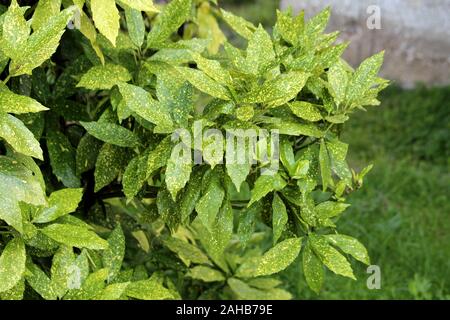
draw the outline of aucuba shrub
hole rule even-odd
[[[349,258],[369,264],[368,252],[359,241],[338,231],[337,221],[348,206],[345,202],[347,195],[360,187],[370,166],[360,172],[353,171],[346,162],[348,145],[339,139],[341,128],[355,110],[380,104],[376,96],[388,83],[377,76],[383,59],[383,52],[371,57],[354,70],[340,58],[348,43],[335,44],[339,33],[324,34],[330,14],[328,9],[306,22],[303,13],[279,12],[272,36],[263,28],[219,8],[215,0],[173,0],[165,5],[153,4],[151,0],[57,0],[23,1],[22,6],[13,0],[9,6],[1,6],[0,27],[0,200],[0,297],[6,299],[289,299],[291,295],[275,275],[295,262],[302,269],[308,286],[319,294],[326,268],[338,275],[355,279]],[[271,163],[255,154],[257,162],[227,163],[225,148],[207,155],[203,148],[218,142],[206,135],[199,143],[182,143],[188,154],[204,155],[202,164],[180,161],[179,144],[173,134],[181,129],[184,133],[200,135],[209,128],[224,134],[228,130],[270,130],[278,133],[277,146],[271,142],[271,153],[278,149],[280,164],[268,174],[263,173]],[[245,39],[248,44],[244,51],[226,40],[229,34]]]

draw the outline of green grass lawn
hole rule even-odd
[[[279,9],[280,0],[219,0],[220,5],[230,11],[239,16],[241,16],[257,25],[261,23],[265,28],[271,28],[274,24],[276,20],[276,10]]]
[[[355,263],[358,280],[352,281],[327,272],[324,289],[319,297],[307,288],[299,264],[290,268],[285,274],[291,284],[291,289],[299,299],[450,299],[450,205],[448,200],[450,181],[448,166],[449,110],[450,88],[436,89],[419,88],[410,92],[392,88],[383,95],[383,105],[357,114],[347,125],[343,139],[350,144],[350,155],[353,166],[357,168],[373,162],[375,168],[367,177],[363,188],[348,198],[352,206],[339,222],[339,232],[354,236],[362,241],[368,248],[373,264],[380,266],[382,275],[381,290],[369,290],[366,285],[367,277],[366,268]]]

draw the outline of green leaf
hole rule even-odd
[[[7,63],[8,65],[9,59],[3,52],[3,51],[0,50],[0,72],[2,72],[5,70]]]
[[[347,154],[348,150],[348,144],[343,143],[337,139],[327,140],[326,144],[329,154],[331,161],[331,165],[332,169],[336,174],[340,178],[349,182],[350,183],[352,176],[350,169],[346,161]]]
[[[314,17],[309,20],[305,27],[305,34],[313,40],[316,40],[316,36],[324,32],[330,18],[331,13],[331,9],[332,8],[328,7],[322,11]]]
[[[40,214],[33,220],[33,223],[47,223],[55,220],[60,217],[73,212],[77,209],[78,205],[81,200],[83,193],[83,189],[69,189],[69,188],[53,192],[50,196],[48,201],[49,203],[49,207],[42,210]]]
[[[72,7],[64,10],[60,13],[50,19],[47,23],[32,34],[28,39],[23,49],[11,62],[9,68],[11,76],[18,76],[24,74],[31,74],[32,70],[39,66],[44,62],[50,58],[57,48],[62,35],[64,33],[64,29],[73,15],[75,8]]]
[[[314,211],[315,207],[315,201],[313,197],[309,192],[311,191],[302,191],[302,192],[298,197],[297,199],[293,199],[299,202],[298,205],[299,205],[301,210],[300,213],[302,219],[309,225],[314,227],[317,225],[317,221],[316,212]],[[298,184],[300,186],[304,183],[300,180]]]
[[[141,48],[144,42],[145,36],[145,23],[142,14],[139,10],[133,9],[125,9],[125,15],[127,24],[128,32],[132,42],[136,47]]]
[[[163,140],[156,146],[154,150],[150,151],[147,164],[147,177],[151,177],[156,170],[165,166],[167,162],[171,155],[172,145],[171,139],[172,138],[168,137]]]
[[[169,191],[165,188],[158,192],[156,202],[159,215],[163,221],[167,224],[168,227],[172,229],[176,228],[179,224],[180,220],[180,216],[177,203],[174,201]]]
[[[366,94],[367,91],[373,86],[384,59],[384,51],[383,51],[365,60],[355,72],[349,82],[346,95],[348,102],[353,103]]]
[[[309,171],[310,167],[310,161],[308,160],[300,160],[300,159],[296,162],[294,173],[292,177],[295,179],[307,178],[307,175]]]
[[[115,46],[116,44],[116,39],[118,35],[120,26],[120,16],[114,0],[91,0],[91,7],[92,15],[95,25],[100,32]]]
[[[288,221],[288,216],[285,205],[281,198],[275,193],[272,204],[272,211],[273,209],[272,217],[273,239],[273,243],[276,244],[285,228]]]
[[[168,237],[168,238],[164,240],[164,244],[173,252],[177,254],[184,263],[188,266],[192,263],[199,264],[205,264],[212,265],[209,259],[200,249],[193,245],[177,238],[172,237]]]
[[[0,257],[0,292],[4,292],[13,288],[22,278],[24,274],[25,270],[26,255],[25,246],[22,239],[17,237],[12,240],[8,242],[2,253]]]
[[[52,16],[59,14],[61,5],[61,0],[42,0],[38,2],[38,3],[33,15],[32,22],[32,26],[35,31],[46,25]]]
[[[272,289],[282,284],[282,281],[279,280],[274,278],[261,277],[259,278],[251,279],[246,282],[251,286],[255,288],[262,289]]]
[[[358,240],[353,238],[349,236],[343,235],[335,234],[333,235],[327,235],[325,236],[328,241],[335,246],[339,247],[342,251],[353,256],[357,260],[367,265],[370,265],[370,259],[367,251],[363,244],[361,244]]]
[[[105,282],[108,276],[108,269],[104,268],[96,271],[88,275],[88,276],[80,288],[70,290],[64,297],[65,300],[90,300],[101,293],[106,285]]]
[[[247,50],[246,64],[246,68],[251,74],[256,75],[262,75],[275,61],[275,53],[273,48],[273,44],[270,36],[264,28],[260,25],[256,31],[253,34],[249,41],[249,44]]]
[[[9,300],[11,301],[22,300],[24,299],[25,289],[25,280],[23,277],[14,287],[4,292],[0,293],[0,299],[5,301]]]
[[[31,131],[19,120],[13,116],[5,113],[0,112],[0,137],[7,141],[16,151],[25,155],[31,156],[42,160],[43,158],[42,150],[38,142]]]
[[[202,92],[206,93],[211,96],[217,98],[224,100],[231,100],[227,89],[219,83],[215,81],[203,72],[199,70],[186,67],[176,67],[177,71],[183,76],[186,81],[188,81],[195,87]]]
[[[190,221],[189,219],[191,215],[195,208],[195,206],[199,199],[201,195],[201,188],[198,187],[202,184],[203,173],[204,171],[199,168],[196,169],[194,168],[189,181],[181,196],[181,199],[179,203],[179,208],[181,215],[181,221],[182,223]]]
[[[246,121],[251,121],[255,114],[255,109],[253,106],[249,105],[246,105],[248,106],[243,106],[236,109],[236,115],[237,119],[245,122]]]
[[[350,205],[348,204],[330,201],[326,201],[321,203],[315,207],[315,210],[318,216],[322,219],[335,217],[339,215],[347,209]]]
[[[82,249],[80,254],[77,256],[75,255],[73,263],[69,269],[70,275],[67,282],[68,288],[70,290],[77,289],[81,289],[87,282],[90,272],[92,262],[92,268],[95,272],[100,269],[100,263],[98,258],[98,254],[92,251],[88,252],[87,249]],[[92,261],[93,258],[96,261]]]
[[[93,52],[89,52],[92,54],[92,61],[95,61],[96,64],[98,59],[101,64],[105,64],[105,59],[97,40],[98,36],[97,31],[92,20],[81,10],[84,3],[79,7],[80,11],[79,26],[79,30],[89,41],[91,45]],[[94,55],[95,52],[95,57]]]
[[[242,71],[246,69],[246,60],[243,55],[243,52],[239,49],[235,47],[228,42],[224,42],[224,47],[227,57],[235,68]]]
[[[342,124],[349,120],[349,118],[347,115],[343,114],[340,114],[336,115],[326,116],[325,119],[327,121],[334,124]]]
[[[50,279],[45,272],[41,270],[38,266],[31,262],[27,264],[27,271],[25,275],[26,280],[31,287],[43,298],[46,300],[56,300],[58,295],[54,292],[51,280]]]
[[[179,27],[190,17],[192,4],[192,0],[172,0],[164,9],[158,16],[156,22],[148,35],[147,42],[147,48],[156,48],[168,40],[172,33],[178,30]]]
[[[208,76],[222,85],[226,86],[232,84],[232,79],[230,74],[228,70],[222,67],[219,61],[206,59],[199,54],[194,52],[191,54],[199,69],[205,73]]]
[[[299,42],[300,36],[304,30],[304,24],[305,26],[304,17],[304,12],[301,12],[297,17],[293,18],[289,12],[281,12],[277,10],[277,15],[276,30],[281,36],[285,40],[295,46],[297,46]]]
[[[3,112],[17,114],[31,113],[44,111],[49,109],[45,107],[37,101],[29,97],[16,94],[11,91],[7,90],[0,90],[0,111]]]
[[[299,101],[295,101],[297,102],[290,103],[289,106],[293,113],[297,116],[303,119],[308,121],[315,122],[319,121],[323,119],[321,114],[320,111],[316,105],[307,102]]]
[[[257,222],[261,208],[262,202],[257,202],[249,207],[244,209],[239,213],[239,217],[237,234],[241,243],[244,248],[246,247],[251,238],[254,233],[255,226]]]
[[[318,65],[315,70],[321,71],[325,69],[327,69],[333,66],[340,58],[348,46],[348,43],[343,43],[336,46],[332,46],[325,49],[320,52],[317,58],[318,60]]]
[[[42,180],[37,177],[38,174],[34,172],[34,168],[28,165],[23,165],[17,161],[17,158],[11,158],[4,156],[0,156],[0,193],[4,198],[8,198],[12,201],[20,202],[21,201],[31,205],[42,206],[47,204],[44,191],[43,190]]]
[[[113,182],[122,170],[124,170],[127,163],[129,154],[126,153],[124,148],[105,143],[100,150],[96,163],[94,175],[95,179],[95,192],[99,191],[99,190]]]
[[[324,272],[323,267],[321,262],[311,248],[309,241],[304,249],[302,262],[303,266],[303,271],[306,281],[308,285],[314,292],[319,293],[323,284],[324,278]]]
[[[0,40],[1,49],[6,56],[10,58],[15,59],[19,56],[21,51],[25,46],[30,33],[30,28],[27,22],[24,17],[24,12],[27,7],[19,7],[16,0],[12,0],[7,12],[4,14],[3,19],[2,36]]]
[[[231,204],[229,201],[224,201],[224,202],[216,217],[216,220],[213,225],[212,230],[211,244],[215,248],[209,251],[217,264],[219,254],[223,256],[224,251],[229,245],[233,235],[234,220],[234,216]],[[219,262],[218,265],[222,267]]]
[[[314,252],[319,258],[326,267],[336,274],[340,275],[356,280],[352,268],[350,264],[344,256],[331,246],[328,243],[328,242],[324,236],[318,236],[310,233],[309,238],[312,248]]]
[[[205,191],[203,195],[197,203],[195,207],[198,214],[198,218],[202,221],[204,225],[208,228],[212,226],[221,207],[225,194],[224,190],[217,176],[213,176]]]
[[[225,36],[220,27],[215,15],[212,13],[212,9],[208,2],[203,2],[197,10],[197,18],[196,22],[198,25],[198,37],[204,39],[209,39],[208,52],[213,55],[217,54],[222,44],[227,40]]]
[[[269,275],[280,272],[289,266],[297,257],[300,251],[302,238],[292,238],[283,241],[274,246],[273,248],[268,251],[260,258],[259,263],[254,276],[264,276]]]
[[[21,233],[23,232],[23,227],[21,210],[18,201],[15,199],[13,199],[6,194],[0,193],[0,220],[2,220],[14,228]],[[0,175],[3,178],[1,174]]]
[[[188,81],[182,82],[180,79],[168,74],[158,74],[157,91],[157,95],[159,100],[170,112],[176,123],[182,127],[187,128],[189,124],[189,119],[194,111],[193,94],[193,87]]]
[[[58,220],[58,223],[64,224],[68,224],[77,226],[85,228],[85,229],[94,230],[94,227],[92,226],[88,223],[79,218],[78,218],[73,215],[66,215],[62,217],[61,216]]]
[[[222,17],[229,26],[237,33],[246,39],[250,39],[252,37],[253,33],[256,29],[256,28],[251,22],[247,21],[241,17],[239,17],[235,15],[230,12],[221,9]]]
[[[282,138],[280,142],[280,159],[284,167],[287,169],[291,176],[293,176],[292,175],[294,171],[296,160],[295,162],[295,157],[292,145],[288,139]]]
[[[75,261],[76,258],[73,252],[73,248],[67,246],[61,245],[54,255],[52,260],[51,271],[51,286],[52,290],[56,295],[57,297],[62,298],[70,287],[81,287],[82,282],[80,270],[76,268]]]
[[[158,281],[155,277],[151,277],[150,279],[146,280],[138,281],[130,283],[127,288],[125,294],[129,297],[141,300],[159,300],[174,299],[173,294]]]
[[[236,189],[239,193],[242,184],[246,179],[250,172],[251,168],[251,164],[249,163],[242,164],[230,163],[226,162],[226,169],[228,174],[236,188]]]
[[[261,290],[250,286],[245,282],[235,278],[229,278],[227,283],[233,292],[234,292],[238,299],[251,300],[288,300],[292,299],[292,295],[286,291],[280,289],[274,288],[267,290]]]
[[[262,175],[256,180],[255,185],[252,191],[252,196],[248,206],[249,207],[254,203],[258,201],[264,197],[269,193],[275,190],[279,191],[283,189],[288,183],[278,174],[273,175]]]
[[[319,161],[321,173],[322,181],[322,187],[323,191],[327,190],[328,186],[333,186],[334,184],[332,177],[330,158],[328,152],[326,145],[324,140],[322,139],[321,141],[319,153]]]
[[[321,138],[326,133],[319,129],[317,125],[311,124],[303,124],[295,122],[287,121],[278,121],[274,123],[269,125],[268,124],[269,129],[277,129],[281,135],[298,136],[305,136],[317,138]]]
[[[114,85],[118,85],[119,83],[131,81],[132,77],[126,68],[120,65],[113,64],[107,63],[108,64],[95,66],[88,70],[82,77],[80,81],[76,86],[86,88],[92,90],[107,90],[111,89]]]
[[[76,174],[75,151],[67,137],[59,131],[50,130],[52,131],[47,132],[47,147],[49,154],[51,166],[54,174],[67,188],[75,188],[80,187],[80,181]]]
[[[154,5],[152,0],[118,0],[120,1],[116,1],[121,5],[124,5],[130,8],[132,8],[136,10],[148,12],[159,12],[159,11]]]
[[[166,171],[165,175],[165,179],[167,187],[171,194],[173,199],[176,200],[178,192],[184,188],[190,177],[192,169],[191,158],[191,151],[189,147],[187,147],[187,151],[189,154],[187,160],[184,155],[180,155],[180,152],[186,152],[185,147],[181,147],[182,150],[179,150],[177,145],[173,150],[170,158],[167,163]]]
[[[223,281],[226,279],[225,278],[221,272],[212,268],[204,266],[197,266],[191,269],[190,269],[186,276],[190,277],[194,279],[203,281],[204,282],[216,282]]]
[[[80,122],[81,125],[87,130],[89,134],[100,140],[110,144],[125,148],[128,147],[136,147],[140,145],[140,141],[134,133],[127,129],[119,125],[111,123],[104,122],[98,121],[100,122]]]
[[[103,250],[108,248],[108,242],[97,235],[93,232],[85,228],[73,225],[65,224],[53,224],[39,230],[44,234],[50,238],[58,242],[66,245],[75,247],[80,248],[84,248],[96,250]]]
[[[349,81],[347,72],[342,62],[340,61],[335,64],[329,69],[328,74],[328,80],[330,87],[330,92],[335,100],[337,105],[339,105],[345,101],[345,97],[347,89],[347,86]]]
[[[246,103],[263,103],[268,104],[272,107],[280,106],[295,98],[305,85],[310,75],[310,74],[299,71],[290,71],[290,72],[281,74],[273,80],[266,81],[262,86],[258,87],[249,93],[242,101]]]
[[[128,108],[146,120],[155,124],[163,130],[168,130],[168,132],[172,132],[173,123],[169,113],[158,101],[154,100],[148,92],[137,86],[124,83],[119,85],[120,92]]]
[[[212,226],[205,226],[200,219],[194,220],[194,227],[198,234],[201,242],[208,254],[217,265],[225,272],[230,272],[227,263],[224,258],[224,252],[231,240],[233,233],[233,211],[229,202],[225,201],[220,209]]]
[[[130,283],[131,282],[126,282],[124,283],[116,283],[109,285],[103,289],[103,291],[99,294],[92,299],[94,300],[118,300],[124,295],[127,288]]]
[[[358,174],[354,174],[355,177],[354,178],[355,182],[361,187],[363,184],[364,179],[367,174],[373,169],[373,165],[372,164],[362,169],[362,171]]]
[[[108,277],[107,279],[109,283],[115,279],[119,273],[121,269],[125,253],[125,237],[120,224],[111,232],[108,238],[108,247],[103,253],[102,258],[103,266],[108,269]]]
[[[76,174],[79,176],[85,172],[90,170],[94,168],[100,150],[103,144],[101,141],[86,133],[81,139],[78,145],[76,152]]]
[[[177,65],[185,63],[189,63],[192,59],[191,51],[187,49],[175,49],[169,48],[167,49],[162,49],[157,52],[149,58],[149,61],[153,61],[164,62],[173,65]]]
[[[201,150],[204,162],[210,165],[213,170],[217,165],[224,163],[223,162],[223,154],[224,150],[223,150],[222,146],[224,146],[224,141],[222,133],[215,131],[210,132],[206,132],[201,142],[202,144],[202,148]]]
[[[127,199],[132,199],[137,195],[144,185],[146,176],[147,164],[148,158],[144,153],[144,155],[133,158],[129,163],[124,173],[122,181],[123,189]]]
[[[147,237],[144,231],[140,230],[138,230],[133,232],[132,233],[133,237],[137,240],[139,248],[141,248],[144,252],[148,253],[150,249],[150,245]]]

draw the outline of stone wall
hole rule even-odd
[[[386,50],[385,64],[382,71],[383,76],[396,82],[406,87],[410,87],[420,82],[432,85],[442,85],[450,83],[450,0],[281,0],[282,10],[291,5],[295,12],[305,8],[306,16],[310,17],[328,6],[332,7],[332,17],[330,22],[329,31],[342,30],[341,39],[353,41],[345,55],[345,59],[355,66],[367,57],[382,50]],[[368,12],[368,8],[374,5],[380,9],[381,29],[368,29],[367,20],[372,17],[373,11]]]

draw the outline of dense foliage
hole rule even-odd
[[[307,284],[318,293],[324,280],[324,266],[336,274],[354,279],[350,257],[369,265],[368,252],[358,240],[338,232],[336,222],[347,207],[345,199],[350,192],[359,188],[370,166],[358,173],[350,169],[346,161],[348,145],[338,139],[343,125],[355,110],[378,104],[377,95],[388,83],[377,76],[384,53],[370,57],[355,71],[340,58],[347,44],[335,44],[339,33],[323,34],[331,11],[324,11],[306,23],[303,13],[295,17],[289,12],[279,12],[272,36],[263,28],[218,8],[216,1],[190,0],[173,0],[164,6],[154,5],[151,0],[57,0],[31,1],[30,7],[20,6],[13,0],[0,17],[0,66],[3,82],[0,86],[0,295],[2,299],[40,298],[49,299],[168,299],[190,298],[289,299],[291,295],[275,275],[300,256]],[[180,162],[179,144],[172,134],[181,128],[198,136],[208,129],[216,129],[220,132],[235,129],[271,130],[280,133],[279,150],[281,162],[273,174],[261,174],[272,164],[255,152],[256,164],[236,164],[221,161],[228,154],[206,153],[206,148],[215,142],[206,135],[200,145],[186,143],[190,153],[203,155],[204,164]],[[249,42],[245,51],[228,42],[222,28],[231,30]]]

